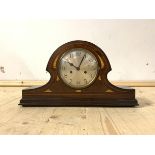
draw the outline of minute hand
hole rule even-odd
[[[78,67],[79,71],[80,69],[80,67],[83,61],[85,56],[87,55],[85,53]]]

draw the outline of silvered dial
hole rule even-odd
[[[60,76],[64,83],[70,86],[71,87],[78,89],[86,87],[90,85],[95,79],[98,73],[98,63],[96,58],[92,53],[85,49],[79,48],[75,48],[63,54],[63,55],[60,60],[59,65],[59,72]]]

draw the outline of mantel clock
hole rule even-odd
[[[22,98],[19,105],[26,106],[87,106],[100,106],[117,107],[123,106],[125,107],[138,105],[137,100],[135,98],[135,90],[131,88],[125,87],[119,87],[115,86],[108,81],[107,76],[108,72],[111,71],[111,66],[107,57],[101,48],[92,43],[86,41],[76,40],[77,41],[72,41],[64,44],[56,49],[49,60],[46,70],[49,72],[51,77],[48,83],[43,86],[29,88],[22,90]]]

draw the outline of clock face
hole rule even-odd
[[[70,87],[78,89],[87,87],[88,86],[95,80],[98,74],[98,68],[99,70],[98,62],[96,58],[92,53],[85,49],[79,48],[75,48],[63,54],[63,55],[60,60],[59,65],[59,72],[60,76],[64,83],[70,86]]]

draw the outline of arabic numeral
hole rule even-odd
[[[69,83],[72,83],[72,79],[70,79]]]
[[[80,81],[77,81],[76,84],[79,85],[80,85]]]
[[[86,78],[85,80],[84,78],[84,82],[87,84],[88,83]]]
[[[76,56],[80,56],[81,54],[81,52],[76,52]]]
[[[90,62],[93,62],[93,59],[89,59]]]
[[[61,69],[64,70],[66,69],[65,66],[62,66]]]
[[[73,53],[70,53],[70,58],[73,58]]]
[[[93,78],[93,74],[90,74],[91,78]]]

